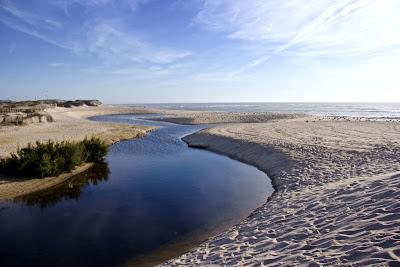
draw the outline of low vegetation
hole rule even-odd
[[[48,99],[44,100],[34,100],[22,101],[0,100],[0,126],[9,125],[24,125],[32,123],[50,122],[54,121],[50,114],[47,113],[46,110],[57,107],[62,107],[69,108],[83,106],[90,106],[94,107],[103,104],[98,100],[76,100],[72,101],[60,100],[55,100]]]
[[[42,111],[43,109],[57,107],[55,106],[62,107],[70,107],[87,105],[88,106],[98,106],[102,104],[99,100],[92,99],[90,100],[65,100],[49,99],[44,100],[36,100],[18,101],[4,100],[0,100],[0,112],[3,111],[3,113],[9,113],[11,108],[13,110],[18,110],[18,112],[32,113],[38,111]]]
[[[108,151],[108,146],[98,138],[93,137],[90,139],[85,139],[79,142],[67,142],[69,141],[58,142],[50,141],[46,142],[36,142],[34,145],[30,144],[24,148],[19,148],[16,153],[13,153],[8,157],[0,161],[0,171],[6,174],[16,176],[20,176],[40,178],[52,176],[57,176],[64,172],[72,171],[74,168],[84,163],[93,162],[100,162],[106,155]]]

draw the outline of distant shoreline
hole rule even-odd
[[[320,116],[343,117],[343,116],[376,119],[400,119],[400,102],[253,102],[231,103],[227,102],[225,103],[163,103],[133,104],[129,106],[135,107],[155,109],[160,109],[186,111],[219,112],[254,113],[269,112],[283,114],[297,114],[301,113],[316,116]]]

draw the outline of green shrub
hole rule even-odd
[[[106,155],[108,151],[108,148],[106,144],[98,138],[93,137],[90,139],[85,139],[80,142],[71,142],[65,141],[57,143],[53,141],[43,142],[36,142],[35,145],[29,144],[24,148],[19,148],[16,153],[13,153],[8,157],[0,161],[0,171],[10,175],[17,176],[39,177],[40,178],[51,176],[57,176],[64,172],[72,171],[75,167],[87,162],[100,162]]]
[[[108,150],[108,146],[102,141],[98,138],[93,137],[90,139],[86,139],[86,138],[82,141],[86,155],[88,161],[91,162],[98,162],[107,155]]]

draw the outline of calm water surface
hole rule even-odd
[[[180,126],[172,124],[139,120],[132,115],[98,117],[93,119],[98,120],[163,126],[144,138],[135,140],[121,142],[111,147],[106,163],[101,164],[61,185],[54,188],[20,198],[14,201],[0,202],[0,266],[120,266],[146,255],[150,255],[169,244],[182,241],[184,245],[174,249],[167,255],[174,256],[188,248],[187,240],[193,243],[199,242],[208,235],[226,228],[246,217],[251,211],[263,204],[273,190],[267,176],[256,168],[204,150],[188,148],[180,138],[185,135],[197,131],[200,126]]]

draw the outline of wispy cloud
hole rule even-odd
[[[57,38],[58,33],[64,31],[62,23],[53,18],[49,16],[35,14],[26,10],[23,10],[19,8],[12,2],[6,0],[2,0],[0,3],[0,22],[17,31],[23,32],[23,33],[34,36],[44,41],[63,48],[70,49],[71,47],[61,38]]]
[[[127,7],[130,14],[142,4],[149,2],[151,0],[126,0],[117,2],[109,0],[94,0],[78,1],[74,0],[56,1],[52,2],[54,8],[67,10],[73,5],[80,5],[85,9],[88,15],[80,19],[71,19],[69,14],[59,15],[54,18],[46,14],[37,14],[22,8],[7,0],[0,1],[0,22],[1,22],[13,29],[36,37],[46,42],[72,51],[82,55],[89,54],[101,59],[106,64],[124,64],[128,63],[137,64],[168,64],[190,56],[191,52],[172,49],[146,41],[135,33],[135,29],[129,27],[125,17]],[[115,10],[112,12],[107,12],[107,8]],[[114,12],[117,8],[120,12]]]
[[[74,58],[69,60],[65,54],[53,60],[65,59],[69,62],[76,60],[79,69],[86,68],[89,72],[99,66],[102,72],[106,71],[116,75],[139,75],[138,68],[154,73],[179,76],[179,79],[191,77],[195,80],[213,80],[220,81],[246,77],[244,72],[269,61],[271,57],[282,55],[288,57],[315,58],[319,59],[327,57],[346,58],[359,56],[400,53],[400,0],[288,0],[284,1],[268,0],[177,0],[166,3],[159,0],[45,0],[36,2],[24,1],[0,0],[0,22],[17,31],[34,36],[46,42],[70,51]],[[181,63],[190,63],[188,73],[169,67]]]
[[[4,2],[4,3],[0,5],[0,9],[11,16],[22,21],[27,24],[35,27],[46,28],[52,30],[58,30],[62,27],[61,23],[51,18],[34,14],[26,11],[21,10],[15,7],[12,3],[8,2]]]
[[[78,5],[84,8],[110,8],[121,7],[125,9],[130,9],[128,10],[132,11],[139,7],[140,5],[145,4],[153,0],[120,0],[117,2],[113,0],[48,0],[50,4],[58,7],[64,9],[67,13],[69,9],[74,5]]]
[[[24,23],[20,23],[15,21],[15,19],[6,17],[1,14],[0,15],[0,22],[17,31],[36,37],[46,42],[59,47],[67,49],[71,49],[74,48],[70,46],[67,42],[59,40],[59,39],[52,36],[44,32],[39,29],[36,29],[30,26],[24,25]]]
[[[133,62],[142,63],[167,64],[186,57],[190,55],[190,52],[186,51],[176,51],[172,49],[156,47],[139,39],[133,35],[116,29],[108,24],[102,23],[104,24],[98,24],[87,33],[86,44],[87,50],[98,55],[103,59],[110,63],[125,63],[130,61]]]
[[[69,66],[69,64],[61,62],[51,62],[49,65],[52,67],[56,68],[60,67],[64,67]]]
[[[214,32],[221,32],[229,39],[247,42],[251,45],[260,44],[259,56],[241,69],[237,73],[265,62],[274,54],[286,52],[301,55],[326,55],[347,56],[362,55],[384,51],[388,49],[399,49],[400,43],[400,17],[398,13],[400,9],[400,1],[394,0],[343,0],[339,1],[321,0],[304,1],[300,0],[277,1],[255,0],[250,1],[236,0],[204,0],[203,4],[195,19],[195,23],[201,25]],[[265,45],[269,49],[262,49]]]

